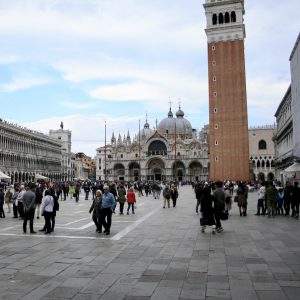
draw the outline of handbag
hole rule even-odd
[[[73,193],[73,197],[76,197],[77,194],[75,193]]]
[[[222,211],[220,215],[220,219],[224,221],[228,219],[228,212],[224,211]]]
[[[232,198],[228,196],[226,197],[225,198],[225,203],[228,204],[230,203],[231,199]]]
[[[234,197],[234,202],[237,203],[239,198],[237,195]]]
[[[205,218],[201,217],[200,220],[200,226],[204,226],[205,224]]]

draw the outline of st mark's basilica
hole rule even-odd
[[[117,139],[113,133],[111,139],[111,143],[97,149],[96,160],[96,176],[97,180],[123,180],[127,181],[138,180],[165,180],[169,181],[174,180],[183,181],[208,180],[209,157],[208,127],[205,127],[199,132],[193,128],[190,122],[184,117],[184,113],[180,107],[175,116],[170,108],[166,118],[159,122],[154,129],[150,129],[150,124],[146,121],[143,127],[138,133],[133,135],[129,132],[123,138],[119,134]]]

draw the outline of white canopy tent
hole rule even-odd
[[[295,163],[284,170],[285,172],[290,173],[300,172],[300,163],[295,162]]]
[[[37,174],[35,174],[35,179],[38,180],[48,180],[49,178],[40,174],[35,173]]]
[[[0,179],[9,180],[11,179],[10,176],[7,175],[0,170]]]

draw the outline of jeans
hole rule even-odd
[[[131,206],[132,210],[132,213],[134,213],[134,203],[128,203],[127,214],[129,211]]]
[[[266,200],[262,199],[258,199],[257,206],[257,215],[260,215],[260,209],[262,209],[262,214],[266,214],[265,213],[264,201]]]
[[[168,198],[164,198],[164,207],[166,207],[166,202],[168,205],[169,208],[170,206],[170,198],[166,199]]]
[[[106,232],[110,232],[111,225],[112,221],[112,209],[110,208],[102,208],[101,211],[101,222],[103,226],[104,227]]]
[[[27,222],[29,219],[30,232],[31,232],[35,231],[33,229],[33,222],[35,209],[33,208],[32,208],[28,211],[24,211],[24,215],[23,228],[23,232],[26,233],[27,227]]]
[[[93,213],[92,218],[95,224],[98,231],[102,232],[102,228],[101,217],[98,218],[96,214],[94,214]]]
[[[220,218],[221,214],[221,211],[220,210],[216,210],[214,214],[215,214],[216,227],[217,229],[222,227],[221,224]]]
[[[46,232],[49,233],[51,232],[51,223],[50,219],[51,221],[52,212],[50,212],[44,211],[43,215],[44,214],[45,223],[45,227],[44,227]]]
[[[125,203],[121,203],[120,201],[120,214],[123,214],[124,204]]]
[[[196,206],[196,212],[197,214],[199,209],[200,203],[200,199],[197,199]]]
[[[276,210],[275,206],[275,202],[269,200],[267,201],[268,213],[269,218],[271,215],[275,216]]]

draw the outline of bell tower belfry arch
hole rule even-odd
[[[210,180],[241,180],[246,181],[250,180],[249,153],[248,124],[246,85],[245,62],[244,50],[245,28],[243,17],[245,12],[244,7],[244,0],[206,0],[204,5],[207,23],[206,31],[208,46],[209,112],[210,154]]]

